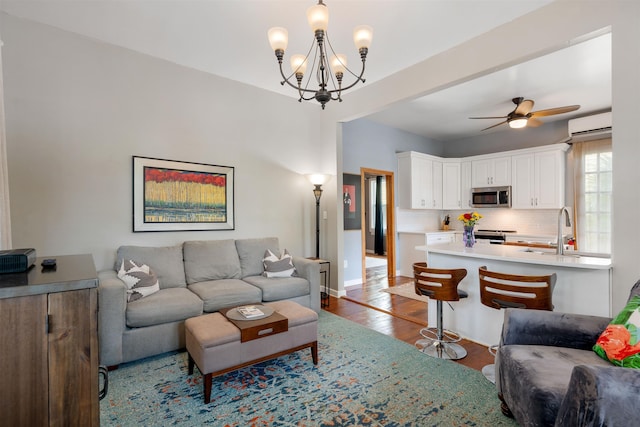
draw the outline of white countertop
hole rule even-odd
[[[477,244],[472,248],[467,248],[461,243],[453,243],[449,244],[442,244],[430,246],[417,246],[415,250],[422,250],[428,252],[475,258],[491,259],[505,261],[534,264],[584,269],[611,269],[611,260],[608,258],[600,258],[576,255],[577,254],[560,255],[556,255],[554,250],[546,250],[530,248],[518,246],[485,244]]]

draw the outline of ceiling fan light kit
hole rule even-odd
[[[508,120],[508,125],[509,123],[510,128],[517,129],[522,128],[527,126],[527,121],[529,120],[525,117],[521,117],[523,118],[515,118]]]
[[[357,75],[348,68],[346,55],[335,53],[327,34],[329,15],[328,9],[323,0],[319,0],[317,4],[307,9],[307,17],[309,25],[314,33],[314,39],[306,56],[298,54],[294,55],[290,58],[291,74],[286,76],[282,67],[284,56],[288,43],[288,33],[286,29],[281,27],[275,27],[268,30],[268,38],[277,58],[282,79],[281,86],[287,84],[297,90],[299,94],[299,102],[316,99],[324,110],[327,101],[335,100],[342,102],[341,95],[343,91],[352,88],[359,82],[365,83],[364,75],[366,58],[372,39],[372,28],[366,25],[357,26],[353,33],[354,42],[361,58],[362,65],[361,72]],[[347,71],[356,78],[354,82],[342,88],[343,78]],[[312,73],[316,75],[318,85],[318,89],[309,88]],[[309,73],[306,83],[302,84],[311,58],[312,62],[311,67],[313,72]],[[327,47],[333,55],[329,59],[327,58]],[[295,84],[290,81],[295,75]]]
[[[580,109],[580,105],[573,105],[536,111],[531,111],[534,105],[534,101],[526,99],[522,97],[516,97],[511,100],[517,107],[506,116],[478,117],[470,117],[470,119],[506,119],[503,121],[481,130],[488,130],[506,123],[513,129],[518,129],[526,127],[538,127],[544,123],[537,118],[566,113]]]

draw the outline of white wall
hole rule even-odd
[[[112,265],[116,248],[122,244],[156,245],[174,244],[185,240],[277,236],[285,247],[295,254],[310,256],[314,253],[314,200],[311,184],[300,174],[314,172],[330,172],[335,163],[333,151],[318,142],[318,126],[313,120],[316,105],[301,105],[294,100],[129,51],[78,37],[72,34],[2,14],[1,19],[3,55],[13,247],[34,247],[41,256],[81,253],[93,253],[98,270]],[[235,167],[235,231],[132,233],[132,159],[133,155]]]
[[[442,149],[441,143],[364,119],[360,119],[343,124],[343,143],[342,152],[344,173],[360,174],[360,168],[369,168],[393,172],[397,176],[397,165],[396,152],[415,151],[429,153],[440,153]],[[348,283],[362,281],[361,261],[362,257],[362,239],[361,230],[346,230],[344,234],[344,258],[349,266],[344,269],[344,282]],[[397,194],[397,178],[395,193]]]

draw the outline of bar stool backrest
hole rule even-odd
[[[480,295],[482,304],[495,309],[508,308],[521,308],[553,311],[552,295],[556,280],[556,274],[536,276],[507,274],[487,270],[485,265],[479,268]]]
[[[434,300],[447,301],[458,301],[460,298],[457,288],[459,284],[467,274],[467,269],[441,269],[429,268],[426,263],[413,263],[415,291],[417,295],[424,295]]]

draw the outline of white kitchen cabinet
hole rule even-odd
[[[425,244],[428,246],[436,244],[451,243],[455,243],[455,232],[450,231],[448,232],[429,232],[425,234]]]
[[[432,160],[432,179],[430,188],[431,190],[431,196],[432,204],[431,209],[443,209],[443,163],[436,160]]]
[[[398,153],[398,204],[400,208],[411,209],[442,209],[442,187],[443,181],[442,175],[443,171],[442,166],[442,162],[435,157],[420,153],[412,152]]]
[[[442,205],[442,209],[462,209],[461,188],[461,162],[445,162],[441,165],[443,166]]]
[[[565,159],[564,146],[557,149],[551,149],[539,152],[517,155],[512,157],[512,208],[519,209],[559,209],[565,205]]]
[[[414,209],[427,209],[427,196],[426,185],[428,181],[429,166],[429,162],[426,158],[408,153],[400,153],[398,156],[398,203],[401,208]]]
[[[461,209],[471,209],[472,207],[471,193],[472,187],[472,161],[462,161],[460,164],[460,181],[461,203]]]
[[[506,157],[494,157],[475,160],[472,161],[472,187],[505,186],[511,185],[511,156]]]

